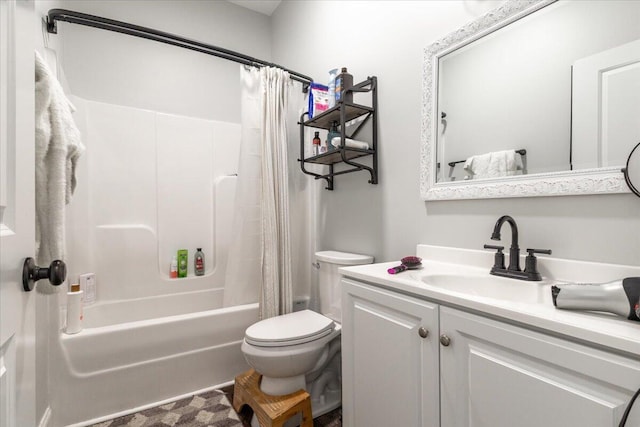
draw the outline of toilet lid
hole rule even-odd
[[[260,321],[250,326],[245,333],[245,339],[247,343],[258,346],[270,347],[303,344],[304,343],[316,340],[329,334],[334,330],[335,324],[333,320],[310,310],[305,310],[267,319]]]

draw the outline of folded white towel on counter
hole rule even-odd
[[[464,170],[471,174],[475,178],[485,178],[511,176],[515,174],[518,169],[517,158],[515,150],[505,150],[468,157],[464,165]]]
[[[345,146],[348,147],[368,150],[370,145],[366,142],[346,138],[345,141]],[[341,143],[341,137],[335,137],[331,140],[331,144],[335,147],[339,147]]]

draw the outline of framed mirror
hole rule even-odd
[[[640,56],[640,3],[621,0],[567,1],[563,0],[508,0],[498,8],[430,45],[424,50],[420,175],[421,196],[423,200],[437,200],[617,193],[628,192],[621,169],[630,151],[640,140]]]

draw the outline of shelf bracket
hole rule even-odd
[[[361,170],[365,170],[369,172],[371,178],[368,182],[368,183],[373,184],[377,184],[377,174],[374,168],[363,165],[350,160],[345,159],[344,152],[342,153],[343,161],[344,163],[354,167],[351,171]]]

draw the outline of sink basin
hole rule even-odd
[[[521,303],[544,303],[551,302],[550,283],[524,281],[488,275],[429,274],[417,278],[428,285],[459,293],[476,296]]]

